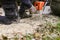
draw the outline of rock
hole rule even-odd
[[[34,32],[34,38],[36,39],[40,39],[40,35],[41,37],[40,33],[36,32],[35,34]]]

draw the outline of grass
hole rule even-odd
[[[57,23],[56,28],[56,30],[60,32],[60,23]]]

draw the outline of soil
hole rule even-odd
[[[39,28],[39,25],[44,25],[47,21],[48,22],[53,23],[51,24],[55,26],[59,21],[60,23],[59,17],[58,16],[50,15],[41,15],[41,16],[38,14],[32,14],[32,17],[30,18],[21,19],[20,22],[21,23],[13,23],[9,25],[0,24],[0,38],[2,34],[9,37],[13,37],[14,34],[18,33],[19,35],[19,32],[22,36],[22,34],[25,35],[27,33],[31,33],[32,34],[37,30],[35,29]],[[44,27],[45,26],[43,26],[43,27]],[[40,26],[40,28],[41,28],[41,27]]]

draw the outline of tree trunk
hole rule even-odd
[[[51,9],[53,13],[53,14],[60,15],[60,0],[52,0],[51,3]]]

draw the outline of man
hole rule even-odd
[[[2,0],[2,8],[4,9],[6,18],[7,18],[11,21],[5,23],[10,23],[12,21],[9,19],[13,19],[12,20],[17,18],[18,14],[17,11],[18,13],[18,6],[16,4],[16,0]]]
[[[17,8],[18,8],[16,5],[16,0],[2,0],[2,6],[5,12],[5,14],[8,18],[17,16],[17,10],[18,12]]]
[[[17,9],[18,7],[16,6],[16,0],[2,0],[2,6],[5,12],[5,14],[7,17],[11,19],[12,18],[12,19],[15,18],[14,16],[18,16],[17,10],[18,11]],[[28,15],[25,12],[26,7],[27,9],[35,10],[34,6],[32,6],[32,4],[30,0],[20,0],[21,1],[21,6],[20,6],[19,14],[21,18],[28,18],[28,17],[31,17],[31,15]],[[17,14],[16,13],[17,13]],[[13,17],[13,18],[12,17]]]
[[[18,8],[16,5],[16,0],[2,0],[2,6],[5,12],[6,17],[10,19],[8,20],[17,18],[18,14],[17,12],[19,11],[17,10]],[[21,0],[21,6],[19,12],[19,16],[22,18],[26,18],[31,17],[31,15],[27,15],[25,12],[26,6],[28,9],[32,9],[31,10],[35,8],[33,7],[31,1],[29,0]]]
[[[34,6],[32,5],[31,0],[21,0],[21,4],[19,12],[20,17],[23,18],[27,18],[31,17],[31,15],[27,15],[25,12],[26,7],[28,8],[26,9],[31,9],[31,11],[35,10],[34,11],[36,10]]]

